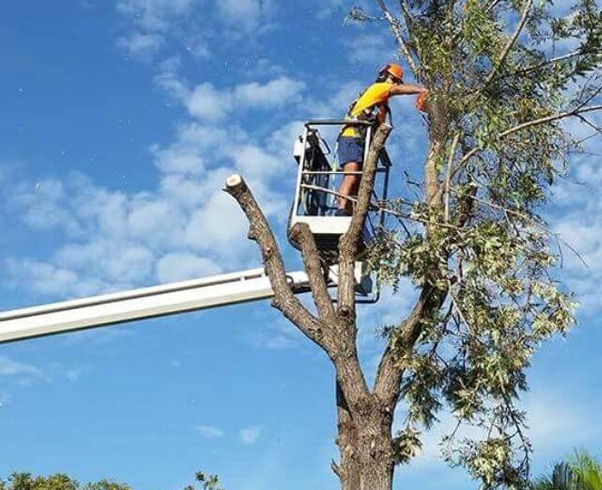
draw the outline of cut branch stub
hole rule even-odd
[[[323,326],[321,322],[307,310],[291,290],[280,251],[273,234],[264,215],[242,176],[237,173],[227,178],[225,191],[234,197],[247,217],[250,225],[250,238],[258,244],[262,254],[266,273],[274,293],[273,305],[278,309],[310,339],[329,353],[331,349],[321,331]]]

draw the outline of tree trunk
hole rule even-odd
[[[358,457],[360,461],[360,485],[359,490],[392,490],[394,467],[391,426],[393,418],[375,409],[366,419],[362,420],[359,430],[358,447]]]
[[[338,435],[337,441],[340,451],[340,465],[336,467],[335,471],[340,478],[342,490],[392,490],[394,467],[394,461],[392,447],[392,410],[383,410],[373,395],[363,407],[349,407],[339,384],[337,383]]]
[[[358,433],[356,425],[338,380],[336,386],[336,397],[338,421],[338,436],[336,441],[340,451],[340,465],[333,468],[340,480],[342,490],[358,490],[360,487],[360,479],[361,469],[358,457]]]

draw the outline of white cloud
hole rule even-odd
[[[275,350],[289,349],[300,345],[303,340],[301,335],[291,323],[284,319],[279,319],[274,322],[257,322],[257,327],[246,334],[245,340],[251,345],[256,348],[262,349]]]
[[[22,378],[42,378],[44,376],[41,370],[31,365],[14,361],[6,356],[0,355],[0,376]]]
[[[225,268],[249,267],[258,263],[260,259],[255,248],[245,239],[248,225],[236,202],[222,191],[226,177],[236,171],[244,174],[269,218],[284,222],[289,198],[282,179],[288,177],[292,187],[295,171],[282,160],[290,157],[271,135],[264,138],[261,146],[240,128],[191,122],[178,127],[174,142],[164,147],[155,145],[150,148],[150,154],[158,171],[158,187],[143,192],[131,193],[103,188],[81,174],[73,173],[61,180],[41,180],[36,185],[26,182],[2,181],[3,194],[16,209],[15,217],[34,230],[53,228],[57,239],[64,242],[44,260],[9,258],[4,261],[15,287],[58,297],[80,296],[216,273]],[[265,96],[254,99],[246,93],[250,105],[267,103]]]
[[[135,23],[142,28],[151,31],[161,31],[168,28],[171,19],[183,16],[189,13],[193,4],[193,0],[117,0],[116,7],[119,12],[132,18]]]
[[[157,53],[163,44],[165,40],[164,36],[157,34],[148,34],[137,32],[136,31],[126,36],[118,38],[117,42],[117,46],[125,51],[129,55],[136,58],[149,60],[153,54]]]
[[[160,258],[157,263],[157,271],[156,275],[160,283],[165,283],[197,278],[213,275],[221,272],[221,268],[209,259],[203,257],[199,257],[190,253],[170,253]]]
[[[237,86],[220,90],[210,83],[205,82],[190,88],[172,72],[164,71],[155,78],[158,85],[165,89],[186,108],[190,115],[198,119],[212,122],[221,121],[234,112],[238,114],[249,109],[257,109],[264,110],[277,108],[299,102],[301,94],[305,89],[305,83],[283,76],[263,84],[256,82],[241,84]]]
[[[9,276],[16,285],[20,286],[22,282],[26,282],[28,289],[37,293],[54,295],[52,294],[65,295],[71,292],[74,286],[77,282],[77,275],[72,271],[63,269],[47,263],[31,260],[20,260],[9,258],[4,261],[5,270]]]
[[[232,99],[228,91],[221,92],[210,83],[203,83],[198,85],[188,94],[184,103],[190,115],[197,118],[212,121],[217,121],[225,118],[228,113],[232,110]]]
[[[225,433],[223,430],[218,427],[214,426],[203,425],[199,425],[194,428],[203,438],[209,439],[215,439],[223,437]]]
[[[257,426],[252,426],[250,427],[244,428],[240,430],[240,438],[243,444],[250,446],[255,444],[258,440],[261,434],[261,427]]]
[[[235,28],[236,30],[248,33],[259,29],[268,22],[274,12],[274,3],[270,0],[221,0],[216,3],[225,24]]]
[[[290,100],[296,98],[305,88],[305,83],[283,76],[263,84],[255,82],[240,85],[234,88],[234,98],[235,104],[241,104],[245,107],[250,107],[267,108],[280,107],[290,102]]]
[[[372,65],[378,69],[378,64],[384,60],[396,58],[397,49],[389,33],[377,34],[372,32],[368,34],[359,34],[345,41],[347,58],[352,62],[357,63],[364,63]]]
[[[158,53],[174,30],[174,24],[186,18],[191,13],[195,0],[117,0],[115,5],[118,12],[122,14],[132,22],[131,30],[117,39],[117,46],[134,58],[145,60],[149,60]]]
[[[559,275],[571,290],[575,292],[585,314],[594,314],[602,308],[598,285],[602,280],[602,202],[599,191],[602,185],[602,174],[599,163],[595,158],[584,156],[574,160],[572,169],[568,179],[561,181],[555,189],[552,200],[553,212],[549,220],[554,231],[560,234],[562,239],[577,251],[579,257],[564,244],[563,265]]]
[[[4,182],[5,186],[10,186],[10,192],[6,194],[6,197],[21,207],[27,210],[23,217],[27,224],[37,229],[48,230],[55,228],[61,228],[71,234],[76,234],[82,231],[81,227],[69,212],[68,207],[68,193],[65,189],[63,183],[55,179],[47,179],[28,183],[23,182],[15,183]]]

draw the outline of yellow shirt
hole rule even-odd
[[[390,95],[390,90],[393,84],[388,82],[381,82],[372,84],[364,92],[357,100],[346,117],[346,119],[362,119],[365,111],[371,111],[376,105],[379,110],[377,118],[381,123],[386,116],[386,109]],[[346,137],[361,137],[356,126],[345,126],[341,132],[341,136]]]

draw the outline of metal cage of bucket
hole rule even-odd
[[[320,132],[320,128],[340,127],[349,125],[365,127],[363,162],[365,164],[372,139],[373,131],[371,123],[364,121],[334,120],[313,120],[306,123],[303,134],[295,141],[294,156],[298,164],[298,172],[295,193],[289,223],[289,228],[298,223],[307,223],[314,236],[319,250],[336,250],[340,236],[349,229],[351,217],[334,215],[337,208],[336,204],[337,190],[344,175],[349,174],[340,169],[336,157],[330,148],[336,145],[329,145]],[[385,148],[380,152],[371,202],[386,201],[391,163]],[[364,231],[364,242],[369,242],[374,235],[377,227],[384,224],[385,214],[378,209],[373,209],[369,212]]]

